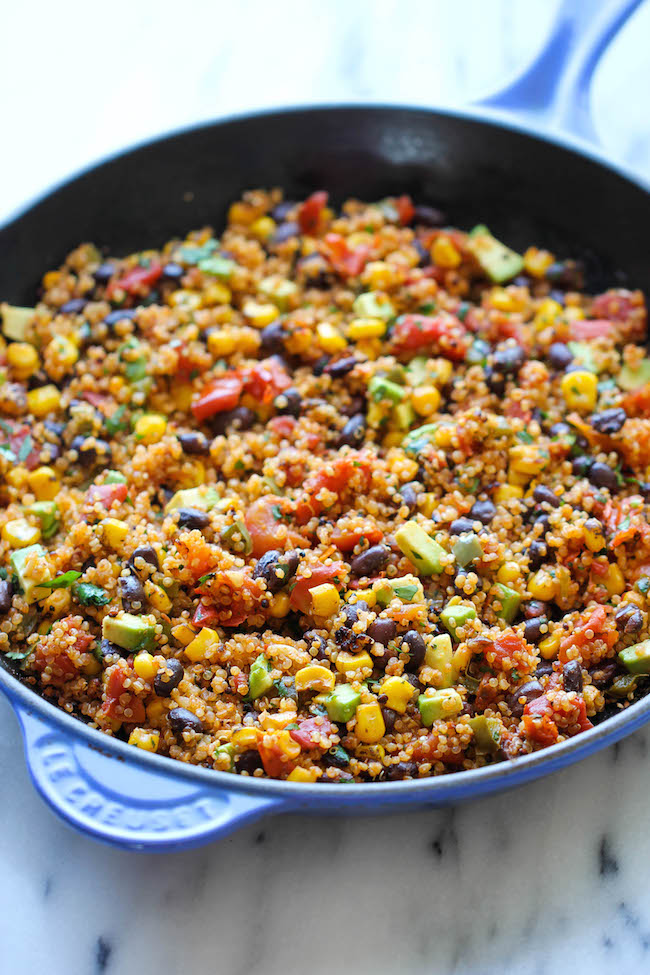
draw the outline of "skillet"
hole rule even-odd
[[[399,106],[350,105],[287,109],[228,118],[156,140],[115,157],[59,186],[0,229],[0,296],[11,303],[31,304],[44,269],[57,265],[78,242],[89,239],[118,253],[155,245],[196,226],[222,223],[229,203],[249,187],[282,186],[288,198],[300,198],[317,188],[327,188],[336,203],[354,195],[366,200],[408,193],[417,201],[443,207],[454,224],[466,228],[480,220],[516,249],[532,243],[586,261],[592,291],[621,282],[650,291],[650,266],[645,238],[650,219],[650,194],[646,184],[609,161],[593,145],[596,136],[589,114],[589,84],[600,58],[640,0],[567,3],[561,5],[545,49],[519,78],[472,110],[451,112]],[[301,784],[242,777],[175,762],[110,739],[52,706],[19,681],[9,662],[0,660],[0,686],[16,713],[23,732],[28,767],[37,789],[61,817],[87,834],[122,847],[158,851],[198,845],[225,834],[249,820],[279,811],[371,812],[442,805],[515,786],[555,770],[622,738],[650,719],[650,697],[646,697],[565,743],[510,762],[432,779],[339,787]]]

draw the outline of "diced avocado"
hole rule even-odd
[[[427,368],[428,360],[426,356],[415,356],[409,363],[406,370],[409,383],[414,388],[423,384],[428,377],[428,372]]]
[[[110,484],[127,483],[127,478],[120,471],[108,470],[104,479],[104,484]]]
[[[477,749],[484,752],[494,752],[498,750],[500,742],[501,732],[501,723],[495,718],[486,718],[485,715],[481,714],[470,719],[469,723],[474,733],[474,739]]]
[[[47,554],[46,550],[39,544],[35,544],[12,552],[10,559],[11,565],[18,578],[19,583],[24,593],[25,598],[27,602],[33,602],[36,597],[34,591],[39,584],[28,575],[25,566],[27,559],[31,556],[37,555],[44,558]]]
[[[155,626],[143,617],[127,613],[122,613],[117,617],[105,616],[102,624],[102,634],[104,638],[124,649],[133,650],[143,650],[148,649],[153,645],[155,634]]]
[[[405,602],[421,602],[424,598],[424,594],[422,584],[419,579],[412,574],[392,579],[382,579],[373,585],[373,591],[380,606],[386,607],[395,596]]]
[[[483,551],[479,537],[472,531],[467,533],[462,533],[456,540],[453,545],[452,552],[458,564],[464,568],[476,560],[482,558]]]
[[[435,433],[439,426],[437,422],[423,425],[409,432],[402,442],[403,449],[409,453],[417,455],[426,445],[432,441]]]
[[[502,283],[513,278],[523,270],[524,264],[523,257],[493,237],[486,225],[478,225],[469,233],[468,246],[486,275],[495,283]]]
[[[377,318],[387,321],[395,316],[395,310],[389,299],[383,296],[370,292],[366,292],[357,296],[353,304],[353,310],[358,316],[366,318]]]
[[[415,412],[413,407],[410,402],[406,401],[396,405],[393,410],[393,416],[399,430],[408,430],[415,418]]]
[[[248,696],[250,700],[255,700],[264,694],[273,687],[273,680],[271,676],[271,664],[263,654],[259,654],[251,666],[248,683],[249,687],[249,691]]]
[[[259,289],[261,293],[267,297],[281,310],[286,311],[288,307],[289,299],[297,292],[297,286],[294,282],[277,275],[271,275],[260,282]]]
[[[208,511],[214,507],[220,500],[217,490],[211,486],[202,485],[198,487],[180,490],[175,493],[165,507],[165,514],[178,508],[193,508],[204,511]]]
[[[218,746],[214,751],[213,756],[215,760],[223,757],[227,757],[229,761],[229,768],[232,769],[234,764],[235,747],[230,743]]]
[[[440,615],[440,620],[454,639],[457,629],[465,625],[468,621],[476,618],[476,611],[474,607],[461,604],[457,604],[452,606],[448,606],[443,609]]]
[[[476,364],[485,365],[487,361],[487,358],[491,351],[489,343],[482,339],[478,338],[473,341],[465,356],[465,360],[468,364],[472,365]]]
[[[415,521],[408,521],[396,531],[395,538],[400,549],[415,565],[420,575],[427,575],[439,574],[444,570],[440,557],[447,554],[441,546],[425,532],[423,528]]]
[[[52,500],[36,502],[27,508],[27,512],[39,518],[41,525],[42,536],[47,539],[53,536],[58,529],[59,524],[58,517],[59,513],[57,504]]]
[[[449,687],[453,682],[452,667],[453,649],[450,634],[440,634],[429,640],[425,654],[425,664],[441,673],[443,678],[442,687]]]
[[[371,379],[368,385],[368,392],[372,400],[379,402],[383,400],[389,400],[396,404],[401,402],[406,396],[406,390],[402,387],[383,376],[375,375]]]
[[[26,341],[27,329],[29,324],[35,313],[35,309],[26,307],[16,306],[12,306],[4,302],[0,307],[0,311],[2,316],[2,330],[4,335],[9,339],[21,342]]]
[[[501,604],[501,609],[494,614],[507,623],[511,623],[516,616],[522,600],[519,593],[507,586],[501,583],[497,583],[495,587],[497,599]]]
[[[421,715],[422,725],[431,726],[435,720],[448,718],[457,715],[463,709],[463,701],[461,696],[456,690],[449,688],[436,690],[432,693],[421,694],[418,699],[418,705]]]
[[[646,640],[628,647],[619,652],[618,656],[620,661],[630,673],[635,674],[646,675],[650,675],[650,640]]]
[[[352,719],[361,700],[361,695],[349,684],[339,684],[332,691],[326,700],[325,705],[329,718],[336,722],[346,722]]]
[[[641,360],[638,370],[633,370],[628,366],[623,366],[616,378],[617,385],[622,389],[628,391],[633,391],[642,387],[650,382],[650,358],[645,358]]]
[[[205,273],[211,274],[221,280],[228,280],[235,269],[237,265],[233,260],[218,255],[205,257],[197,262],[199,269]]]
[[[579,365],[584,369],[590,372],[597,374],[602,371],[602,367],[596,362],[592,345],[588,342],[576,341],[569,341],[568,347],[573,356],[575,365]]]

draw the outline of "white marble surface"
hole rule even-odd
[[[263,822],[203,850],[154,857],[116,852],[70,831],[47,810],[28,781],[16,722],[4,698],[0,702],[0,975],[11,972],[130,975],[153,972],[231,975],[293,975],[299,973],[518,975],[555,973],[636,975],[650,967],[650,922],[648,798],[650,733],[645,731],[567,771],[512,793],[444,811],[374,818],[339,819],[289,816]],[[223,112],[273,104],[353,98],[457,105],[496,86],[535,52],[553,11],[547,0],[352,2],[164,2],[114,0],[109,6],[77,3],[4,5],[0,13],[0,118],[3,134],[0,217],[72,170],[128,142]],[[593,103],[599,134],[610,152],[650,176],[650,133],[642,91],[648,89],[650,6],[647,2],[604,61],[595,83]]]

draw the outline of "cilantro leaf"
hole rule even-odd
[[[39,588],[57,589],[68,588],[83,574],[81,572],[74,570],[70,570],[52,580],[39,583]]]
[[[74,594],[81,605],[87,605],[102,606],[107,605],[110,601],[110,597],[106,591],[100,587],[87,583],[80,583],[74,587]]]

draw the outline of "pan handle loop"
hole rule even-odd
[[[642,0],[561,0],[547,40],[531,64],[516,78],[500,90],[478,101],[478,105],[526,118],[537,127],[542,127],[548,131],[573,136],[596,145],[600,142],[591,115],[591,83],[598,64],[611,43],[640,4]]]

